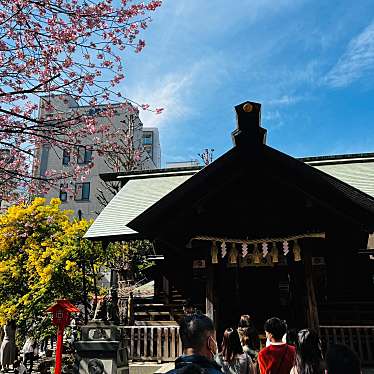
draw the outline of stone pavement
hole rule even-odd
[[[129,364],[130,374],[160,374],[165,373],[174,368],[174,362],[166,363],[161,364],[156,362],[133,362]],[[362,368],[362,374],[374,374],[374,368]],[[38,373],[37,368],[40,360],[34,361],[33,369],[32,373]],[[5,373],[10,374],[14,374],[13,369],[10,369]],[[3,371],[0,372],[3,373]]]

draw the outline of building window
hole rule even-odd
[[[90,184],[89,182],[86,182],[82,183],[76,183],[75,186],[75,200],[78,201],[87,201],[89,200],[90,192]]]
[[[80,164],[87,164],[92,161],[92,150],[84,146],[79,146],[77,150],[77,163]]]
[[[88,116],[95,116],[106,110],[106,108],[101,108],[98,107],[94,108],[90,108],[87,113]]]
[[[153,160],[153,146],[151,145],[144,145],[143,147],[144,149]]]
[[[153,143],[153,138],[152,136],[153,134],[149,132],[145,132],[144,134],[143,132],[143,145],[152,145]]]
[[[70,159],[70,154],[69,150],[65,149],[63,151],[63,157],[62,164],[66,166],[69,165]]]
[[[66,202],[67,200],[67,192],[64,185],[62,183],[60,186],[60,190],[59,197],[62,202]]]

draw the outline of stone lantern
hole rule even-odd
[[[54,374],[61,374],[62,360],[62,354],[63,338],[64,328],[70,323],[71,317],[71,313],[75,313],[81,311],[67,300],[62,299],[57,301],[54,305],[47,309],[47,312],[52,313],[52,323],[58,327],[57,334],[56,358],[55,369]]]

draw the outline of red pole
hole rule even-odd
[[[63,339],[64,325],[59,325],[61,324],[58,325],[57,336],[56,357],[55,360],[55,369],[54,374],[61,374],[62,362],[62,357]]]

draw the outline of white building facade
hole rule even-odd
[[[114,170],[108,159],[91,149],[89,137],[86,137],[80,146],[76,147],[75,152],[65,149],[51,148],[48,144],[36,149],[36,156],[37,162],[33,172],[35,177],[43,177],[48,170],[62,171],[69,174],[75,166],[88,167],[90,164],[90,173],[83,179],[66,178],[60,181],[44,195],[48,200],[54,197],[59,197],[62,202],[62,208],[72,210],[75,216],[87,219],[95,218],[104,207],[102,201],[102,195],[108,203],[113,196],[108,190],[100,178],[100,174],[126,170],[122,167],[118,170]],[[131,106],[129,103],[126,110],[122,105],[113,105],[114,115],[109,119],[118,136],[131,130],[132,146],[141,152],[141,161],[136,163],[131,170],[149,170],[161,167],[161,152],[158,128],[144,128],[136,111],[131,111]],[[57,116],[67,118],[75,113],[94,116],[98,125],[108,122],[108,117],[100,116],[100,112],[106,108],[105,106],[79,106],[77,102],[69,96],[56,96],[48,98],[50,106],[44,106],[42,97],[39,107],[39,118],[52,120]]]

